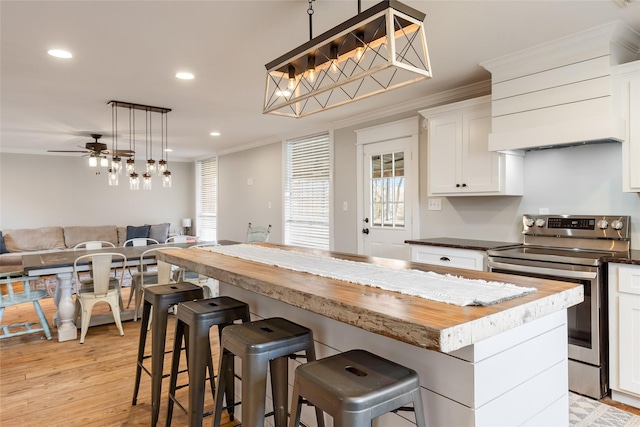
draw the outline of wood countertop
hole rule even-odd
[[[166,249],[157,253],[157,259],[180,266],[231,285],[275,299],[305,310],[378,334],[399,340],[419,347],[448,353],[574,305],[583,301],[583,286],[578,284],[445,267],[351,254],[313,250],[305,250],[310,253],[355,261],[371,263],[393,269],[415,269],[476,279],[505,282],[523,286],[537,288],[538,292],[484,307],[474,306],[461,307],[412,296],[259,263],[199,249],[182,250]],[[283,249],[291,247],[267,243],[261,245]]]

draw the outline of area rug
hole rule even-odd
[[[601,403],[595,400],[578,395],[574,393],[569,393],[569,425],[572,427],[587,427],[591,426],[604,427],[640,427],[640,417],[606,404]]]

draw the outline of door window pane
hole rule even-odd
[[[400,228],[405,226],[405,215],[404,206],[405,202],[404,171],[404,151],[371,156],[371,180],[370,184],[371,198],[370,215],[373,227]]]

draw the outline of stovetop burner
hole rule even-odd
[[[592,266],[599,266],[603,257],[628,257],[630,246],[630,218],[626,216],[615,216],[609,215],[599,216],[577,215],[523,215],[523,224],[524,244],[520,246],[489,250],[487,254],[491,257],[507,258],[515,260],[519,259]]]

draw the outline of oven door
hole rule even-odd
[[[488,268],[491,272],[517,275],[582,284],[584,288],[584,302],[568,308],[568,340],[569,344],[568,355],[570,359],[600,367],[605,363],[606,339],[606,322],[601,321],[606,318],[601,311],[604,307],[602,277],[598,273],[598,267],[544,262],[539,261],[490,257],[488,261]]]

